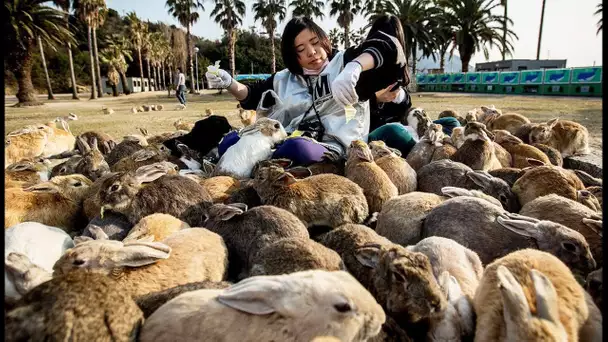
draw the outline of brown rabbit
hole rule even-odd
[[[111,168],[115,164],[122,159],[127,157],[131,155],[135,152],[141,150],[146,146],[148,146],[147,141],[142,136],[140,141],[134,137],[128,136],[130,137],[124,137],[123,141],[118,144],[110,153],[105,156],[106,161]]]
[[[485,125],[477,122],[471,122],[466,125],[464,132],[465,142],[450,158],[451,160],[462,163],[470,167],[474,170],[478,170],[487,171],[503,167],[495,155],[495,149],[492,140],[494,138],[493,134],[486,129]]]
[[[496,157],[502,167],[511,167],[513,163],[513,157],[512,157],[510,152],[498,143],[495,141],[493,141],[494,151]]]
[[[15,163],[7,166],[5,170],[5,187],[9,187],[11,183],[21,182],[25,182],[26,184],[33,185],[41,181],[48,181],[49,179],[50,168],[48,159],[40,158],[27,158]]]
[[[177,158],[170,159],[171,154],[171,150],[161,144],[151,144],[151,145],[135,152],[129,156],[121,159],[113,165],[111,167],[112,172],[124,172],[133,171],[142,166],[153,164],[159,162],[170,160],[175,163]]]
[[[540,124],[529,123],[528,124],[524,124],[518,128],[515,132],[512,132],[512,134],[522,140],[525,144],[530,144],[530,133],[534,127],[538,126]]]
[[[181,118],[178,118],[173,124],[176,130],[180,130],[191,131],[195,124],[186,122]]]
[[[397,187],[393,183],[384,170],[377,165],[368,146],[363,141],[355,140],[350,145],[348,152],[348,157],[345,170],[346,177],[357,184],[362,188],[366,198],[370,212],[380,212],[384,203],[391,198],[398,195]]]
[[[419,142],[414,146],[405,159],[411,167],[417,172],[422,167],[433,161],[444,159],[448,159],[456,152],[456,148],[453,145],[445,143],[445,135],[442,130],[442,126],[439,124],[431,124],[431,125]]]
[[[239,115],[241,122],[245,128],[246,127],[252,125],[256,120],[256,111],[252,110],[245,110],[241,108],[239,110]]]
[[[309,226],[316,225],[323,225],[334,227],[347,223],[362,223],[367,217],[369,212],[367,203],[362,189],[355,183],[345,177],[331,174],[324,174],[312,176],[298,181],[293,175],[276,166],[261,167],[256,174],[253,184],[255,190],[264,204],[276,206],[290,211]]]
[[[465,125],[467,123],[466,122],[465,118],[461,116],[458,112],[455,111],[450,109],[451,110],[445,110],[440,113],[438,117],[440,120],[440,118],[449,117],[453,117],[457,119],[461,125]]]
[[[535,144],[529,144],[534,147],[535,147],[544,153],[548,158],[551,164],[557,166],[562,167],[563,165],[563,159],[561,154],[558,150],[553,147],[543,144],[537,143],[533,143]]]
[[[525,172],[514,184],[512,188],[513,192],[517,195],[519,201],[522,206],[536,198],[551,194],[555,194],[577,201],[578,199],[578,190],[584,190],[584,185],[573,172],[571,173],[561,168],[550,165],[543,165],[541,166],[533,167]]]
[[[390,179],[397,188],[399,196],[416,190],[417,184],[416,173],[410,165],[402,158],[394,150],[390,148],[382,141],[374,141],[370,143],[371,150],[374,160],[379,167],[384,170]]]
[[[535,147],[525,144],[519,139],[506,130],[494,130],[493,132],[495,136],[495,142],[499,144],[507,150],[511,154],[513,162],[512,167],[521,169],[529,166],[527,158],[531,158],[539,160],[546,164],[550,164],[549,158],[540,150]]]
[[[497,116],[488,116],[484,123],[489,131],[500,130],[506,130],[513,134],[519,129],[522,125],[530,123],[529,119],[522,115],[514,113],[508,113]]]
[[[156,213],[165,213],[180,219],[186,214],[189,208],[212,201],[211,197],[203,187],[192,179],[178,175],[167,175],[165,170],[154,168],[139,168],[136,172],[117,173],[103,182],[100,192],[100,202],[102,206],[102,210],[109,209],[127,216],[131,224],[136,224],[144,217]],[[145,181],[153,182],[144,187],[140,186]]]
[[[585,155],[590,153],[589,146],[589,134],[587,129],[582,125],[572,121],[562,120],[555,118],[545,123],[533,127],[529,135],[531,143],[541,143],[555,148],[560,151],[563,158],[575,155]]]
[[[77,143],[80,150],[85,152],[75,168],[75,173],[82,174],[93,181],[110,171],[110,169],[102,153],[98,148],[97,139],[93,137],[90,145],[81,137],[77,137]]]
[[[93,138],[97,140],[97,147],[104,156],[110,153],[112,149],[114,149],[117,145],[117,144],[113,137],[106,133],[98,131],[88,131],[79,135],[85,141],[92,147]],[[86,152],[81,150],[81,154]]]

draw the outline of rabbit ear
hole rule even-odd
[[[559,313],[558,296],[554,287],[550,279],[540,272],[534,269],[533,268],[530,272],[536,294],[536,302],[537,316],[542,319],[545,319],[554,323],[559,324]]]
[[[358,248],[354,252],[356,260],[361,264],[367,267],[371,268],[375,268],[378,266],[380,255],[382,249],[380,245],[365,245]]]
[[[136,180],[140,183],[148,183],[153,181],[167,174],[168,170],[164,168],[159,168],[154,163],[150,165],[146,165],[139,168],[135,171],[135,176]]]
[[[293,175],[295,178],[302,179],[306,178],[312,175],[312,171],[307,167],[299,166],[295,167],[294,167],[287,170],[285,171]]]
[[[275,276],[260,276],[247,279],[228,288],[222,293],[217,296],[217,300],[221,303],[236,310],[256,315],[265,315],[273,313],[277,311],[277,304],[284,300],[287,292],[283,283]]]
[[[143,136],[144,134],[144,137],[148,136],[148,132],[147,129],[143,128],[138,128],[139,130],[142,134]]]
[[[470,190],[462,188],[446,186],[441,188],[441,192],[446,196],[453,198],[453,197],[464,196],[472,196],[472,194]]]
[[[503,301],[503,307],[505,315],[505,318],[513,322],[522,322],[530,315],[530,308],[521,285],[509,270],[504,265],[499,265],[496,272],[497,273],[498,281]]]
[[[549,129],[553,129],[554,126],[558,123],[559,119],[560,118],[554,118],[550,120],[545,123],[549,126]]]
[[[149,159],[157,155],[158,154],[154,151],[150,150],[141,150],[134,152],[131,156],[132,160],[136,162],[141,162]]]
[[[216,216],[219,220],[223,221],[227,221],[234,217],[234,216],[241,215],[246,211],[246,204],[245,206],[245,210],[242,209],[237,206],[229,205],[224,205],[216,212]]]
[[[104,232],[102,228],[96,225],[90,224],[89,226],[89,230],[93,236],[95,240],[109,240],[109,239],[108,235]]]
[[[276,159],[272,159],[268,160],[269,163],[274,164],[285,169],[289,168],[293,163],[293,161],[289,159],[285,158],[278,158]]]
[[[279,181],[283,182],[283,184],[288,186],[297,182],[297,180],[291,173],[287,172],[283,172],[277,179]]]
[[[582,222],[584,224],[593,231],[601,237],[603,236],[603,220],[601,219],[584,218],[583,217]]]
[[[59,188],[56,184],[49,182],[43,182],[24,189],[22,190],[28,192],[50,193],[57,193],[59,192]]]
[[[497,217],[497,222],[501,226],[519,235],[526,236],[534,239],[538,239],[543,235],[536,226],[536,224],[527,220],[516,219],[512,219],[508,216],[503,214],[503,215]]]
[[[359,148],[355,148],[357,149],[352,149],[351,151],[355,157],[359,159],[367,162],[371,162],[373,161],[373,157],[369,154],[365,153],[365,151]]]
[[[11,165],[6,168],[6,171],[16,172],[28,170],[34,170],[33,166],[28,163],[17,163],[12,165]]]
[[[21,275],[27,272],[32,265],[31,260],[25,255],[21,253],[15,252],[11,252],[5,259],[5,263],[7,274],[15,276]]]
[[[77,143],[78,149],[82,152],[80,153],[84,154],[88,152],[91,151],[91,147],[90,146],[82,136],[79,136],[77,139]]]
[[[466,176],[478,186],[481,188],[486,188],[489,184],[492,178],[492,176],[483,172],[475,171],[472,172],[468,172],[467,171]]]
[[[77,236],[73,238],[74,245],[76,245],[89,241],[94,241],[94,239],[90,237],[86,236]]]
[[[95,137],[93,137],[91,141],[91,145],[90,146],[92,150],[99,151],[97,138]]]
[[[547,165],[543,162],[537,159],[531,158],[526,158],[527,163],[532,167],[544,166]]]
[[[159,242],[146,242],[134,241],[125,243],[123,248],[110,257],[117,267],[138,267],[148,265],[156,262],[162,259],[166,259],[170,257],[171,249],[169,246]]]

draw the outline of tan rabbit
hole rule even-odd
[[[475,121],[482,123],[484,123],[491,118],[495,118],[500,116],[502,115],[502,111],[501,110],[496,108],[493,104],[489,106],[482,106],[471,111],[475,118]]]
[[[173,124],[176,130],[180,130],[191,131],[194,126],[194,124],[185,122],[182,118],[178,118]]]
[[[451,160],[462,163],[470,167],[474,170],[478,170],[487,171],[495,169],[502,168],[502,166],[495,154],[495,148],[492,140],[494,135],[486,129],[485,125],[477,122],[467,123],[465,127],[464,134],[465,142],[450,158]]]
[[[417,172],[422,167],[433,161],[444,159],[448,159],[456,152],[456,148],[453,145],[445,143],[445,135],[440,124],[431,124],[431,125],[419,142],[414,146],[405,159],[411,167]]]
[[[384,170],[390,179],[397,188],[399,196],[416,190],[417,186],[417,182],[416,173],[412,167],[402,158],[394,150],[390,148],[382,141],[374,141],[369,143],[374,160],[379,167]]]
[[[81,134],[78,136],[82,138],[92,147],[92,143],[94,137],[97,142],[97,147],[101,152],[104,156],[110,153],[112,149],[114,149],[117,145],[116,141],[109,134],[99,131],[88,131]],[[85,153],[82,150],[81,153]]]
[[[245,128],[246,127],[252,125],[256,120],[256,111],[252,110],[245,110],[241,108],[239,110],[239,115],[241,122]]]
[[[298,181],[293,175],[276,166],[260,167],[257,172],[253,183],[253,187],[264,204],[276,206],[290,211],[309,226],[316,225],[324,225],[332,227],[336,227],[346,223],[362,223],[368,216],[368,205],[364,193],[360,186],[345,177],[332,174],[323,174],[311,176]]]
[[[484,123],[489,131],[498,130],[506,130],[513,134],[519,129],[522,125],[530,123],[529,119],[522,115],[514,113],[508,113],[497,116],[488,116]]]
[[[110,167],[112,172],[133,171],[142,166],[169,160],[171,152],[166,146],[161,144],[157,145],[151,145],[133,153],[130,156],[123,158]]]
[[[75,168],[75,173],[81,174],[93,181],[110,171],[110,169],[102,153],[98,148],[97,138],[93,137],[91,142],[92,148],[82,137],[78,137],[77,142],[80,150],[84,151],[83,157],[77,164]]]
[[[513,162],[512,159],[511,153],[502,146],[495,141],[493,141],[494,148],[494,152],[497,159],[502,167],[511,167]]]
[[[208,108],[206,108],[205,111],[204,117],[207,117],[215,114],[213,110]]]
[[[544,153],[548,158],[551,164],[557,166],[562,167],[563,165],[563,158],[561,154],[558,150],[553,147],[543,144],[537,143],[533,143],[535,144],[529,144],[534,147],[535,147]]]
[[[37,184],[26,189],[16,188],[5,189],[5,229],[17,223],[33,221],[60,228],[68,232],[82,229],[87,225],[82,212],[82,203],[92,182],[82,175],[56,176],[49,181]]]
[[[534,126],[529,133],[530,143],[541,143],[556,148],[564,158],[569,156],[580,155],[585,155],[590,153],[589,146],[589,134],[587,129],[582,125],[572,121],[562,120],[555,118],[544,123]]]
[[[511,154],[513,162],[512,167],[521,169],[529,166],[527,158],[531,158],[539,160],[546,164],[550,164],[550,161],[546,154],[537,148],[524,143],[519,139],[506,130],[494,130],[493,132],[495,136],[495,142],[499,144],[507,150]]]
[[[466,124],[465,119],[464,117],[463,117],[456,111],[449,109],[450,110],[445,110],[440,113],[438,117],[440,120],[440,118],[449,117],[453,117],[457,119],[461,125],[462,125]]]
[[[371,213],[380,212],[383,204],[391,198],[398,195],[398,190],[384,170],[375,163],[371,151],[366,143],[359,140],[354,140],[350,145],[345,170],[346,177],[360,186],[363,190]]]
[[[7,166],[5,170],[5,187],[9,187],[13,184],[21,183],[25,185],[30,186],[40,182],[49,180],[50,169],[50,163],[48,159],[40,158],[28,158]]]

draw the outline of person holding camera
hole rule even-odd
[[[221,69],[206,74],[210,87],[228,90],[239,102],[243,109],[255,110],[281,122],[291,136],[275,150],[272,158],[289,158],[297,165],[308,165],[322,160],[323,156],[343,157],[352,140],[366,140],[370,129],[370,110],[369,99],[376,96],[376,92],[389,86],[402,79],[406,63],[402,45],[397,38],[381,31],[374,32],[359,46],[340,51],[332,47],[326,32],[309,18],[295,17],[288,22],[282,35],[281,48],[282,57],[287,68],[274,74],[265,80],[249,85],[242,84],[232,78],[229,73]]]

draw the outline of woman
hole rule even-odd
[[[370,125],[368,100],[378,91],[397,81],[399,77],[390,71],[397,65],[401,67],[406,64],[402,48],[397,39],[381,32],[376,32],[359,46],[340,51],[333,50],[326,33],[310,19],[296,16],[288,22],[282,35],[281,52],[287,68],[262,81],[249,86],[236,82],[225,70],[219,70],[217,74],[206,73],[210,87],[227,89],[240,103],[242,109],[256,109],[261,112],[266,112],[268,117],[279,120],[293,137],[285,141],[274,153],[273,158],[287,158],[293,160],[295,165],[307,165],[321,160],[325,153],[343,156],[352,140],[366,140]],[[360,77],[368,82],[358,82]]]

